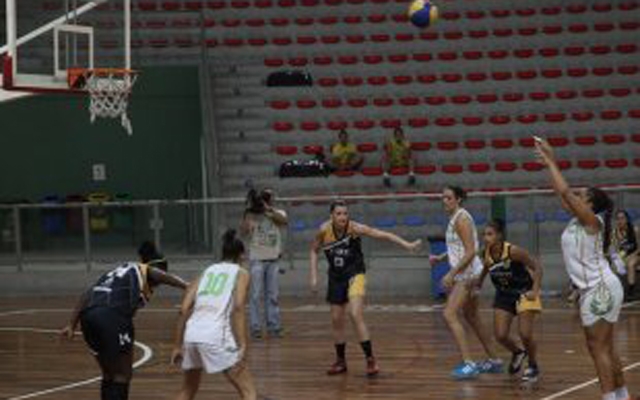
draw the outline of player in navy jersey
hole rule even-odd
[[[68,324],[61,332],[63,336],[71,339],[80,323],[85,341],[94,355],[102,371],[101,400],[128,400],[129,387],[132,374],[133,354],[133,345],[135,338],[133,319],[137,311],[149,301],[155,287],[164,284],[185,290],[187,283],[180,278],[166,272],[169,264],[150,242],[144,242],[139,249],[140,262],[126,262],[104,274],[87,290],[81,295]]]

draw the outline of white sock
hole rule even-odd
[[[630,395],[628,391],[626,386],[622,386],[624,387],[617,388],[615,391],[616,400],[628,400],[630,399]]]
[[[617,400],[616,393],[614,392],[608,392],[610,393],[603,394],[602,399],[603,400]]]

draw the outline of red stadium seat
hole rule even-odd
[[[544,169],[544,165],[542,163],[533,161],[528,161],[530,162],[525,162],[522,164],[522,168],[526,171],[532,172],[539,171],[543,169]]]
[[[458,54],[454,51],[444,51],[446,52],[441,52],[437,54],[437,58],[443,61],[452,61],[457,59],[458,58]]]
[[[603,143],[610,145],[615,145],[622,144],[626,142],[626,138],[624,135],[618,134],[604,134],[602,138]]]
[[[324,16],[326,17],[321,17],[317,20],[323,25],[333,25],[337,23],[338,23],[338,18],[334,16]]]
[[[562,76],[563,75],[563,71],[561,69],[557,68],[551,68],[547,69],[543,69],[541,72],[541,75],[546,78],[550,79],[554,79]]]
[[[489,164],[487,163],[472,163],[468,165],[468,169],[470,172],[477,173],[484,173],[489,172],[491,168]]]
[[[460,31],[445,31],[443,35],[446,40],[458,40],[463,38],[464,36],[464,34]]]
[[[208,9],[218,10],[226,7],[226,1],[222,0],[219,0],[215,1],[207,1],[206,5]]]
[[[464,59],[471,60],[477,60],[482,58],[483,57],[483,53],[480,51],[472,50],[474,51],[463,51],[462,54]]]
[[[600,2],[602,3],[597,3],[593,4],[592,9],[596,12],[608,12],[612,10],[612,7],[610,3],[606,3]]]
[[[535,143],[535,140],[531,137],[523,137],[525,138],[521,138],[518,140],[519,144],[521,147],[530,148],[534,147]]]
[[[619,53],[627,54],[634,53],[637,51],[637,45],[632,43],[627,43],[629,44],[621,44],[616,46],[616,51]]]
[[[308,109],[315,108],[317,104],[316,100],[310,99],[301,99],[296,101],[296,104],[297,108],[304,109]],[[323,100],[321,105],[325,106],[325,100]],[[340,103],[338,106],[342,103],[340,101]]]
[[[516,118],[517,121],[523,124],[530,124],[535,123],[537,122],[539,118],[537,114],[521,114],[523,115],[518,115]]]
[[[352,98],[347,101],[347,103],[350,107],[355,108],[361,108],[367,106],[368,102],[367,99],[361,98]]]
[[[398,85],[402,85],[409,84],[413,82],[413,77],[409,75],[400,75],[396,76],[393,76],[392,79],[393,83]]]
[[[488,53],[489,58],[494,59],[503,59],[507,58],[509,54],[507,50],[490,50]]]
[[[488,76],[486,73],[482,72],[471,72],[466,75],[466,79],[469,81],[475,82],[487,80]]]
[[[628,88],[613,88],[609,89],[609,94],[614,97],[626,97],[632,94],[632,90]]]
[[[369,64],[378,64],[382,62],[383,62],[384,58],[382,56],[378,55],[364,55],[363,58],[364,63]]]
[[[599,32],[609,32],[614,30],[616,26],[612,23],[608,22],[605,23],[595,23],[593,26],[594,31]],[[619,24],[621,25],[621,29],[625,29],[622,26],[623,23]]]
[[[499,162],[495,164],[495,170],[501,172],[512,172],[518,169],[518,165],[514,162]]]
[[[317,42],[317,38],[314,36],[299,36],[295,39],[298,44],[307,45],[315,44]]]
[[[483,119],[482,117],[474,116],[465,116],[467,117],[462,117],[462,123],[467,126],[477,126],[482,124],[483,123]]]
[[[357,44],[365,42],[365,40],[366,40],[364,35],[355,34],[353,35],[347,35],[346,38],[346,42],[352,44]]]
[[[400,119],[394,118],[387,118],[389,119],[384,119],[380,121],[381,128],[382,127],[388,129],[392,129],[399,128],[402,126],[402,122]]]
[[[541,13],[545,15],[556,15],[561,13],[562,11],[562,9],[560,7],[556,6],[550,6],[548,7],[544,7],[541,9]]]
[[[384,171],[383,171],[382,167],[363,167],[361,171],[362,175],[365,176],[379,176],[383,175]]]
[[[308,155],[315,155],[324,153],[324,151],[323,146],[319,145],[307,145],[303,147],[303,152]]]
[[[461,18],[461,14],[459,12],[455,11],[446,11],[441,14],[441,18],[445,20],[457,20]]]
[[[571,114],[571,118],[576,121],[581,122],[585,122],[590,120],[594,118],[594,113],[589,111],[580,111],[578,112],[572,112]]]
[[[469,37],[475,39],[480,39],[485,38],[489,36],[489,31],[487,30],[469,30],[468,33]]]
[[[169,40],[165,38],[158,38],[156,39],[151,39],[147,42],[151,48],[157,48],[155,49],[161,48],[165,48],[169,46]]]
[[[430,120],[426,117],[412,117],[414,118],[410,118],[408,122],[411,127],[415,128],[419,128],[423,127],[428,126]]]
[[[319,130],[321,126],[319,122],[315,121],[302,121],[300,124],[300,129],[304,131],[315,131]]]
[[[366,119],[362,120],[356,120],[354,123],[354,127],[357,129],[361,130],[365,130],[372,129],[376,124],[374,120]]]
[[[386,85],[388,82],[388,78],[385,76],[371,76],[367,78],[367,82],[371,85],[377,86]]]
[[[525,27],[521,28],[518,28],[518,34],[522,36],[535,36],[538,32],[538,28],[534,27]]]
[[[628,116],[631,118],[637,119],[640,118],[640,109],[633,109],[628,111]]]
[[[418,166],[414,167],[414,171],[416,174],[423,175],[428,175],[432,174],[436,172],[436,167],[433,165],[420,165],[422,166]]]
[[[600,167],[600,160],[588,159],[586,160],[579,160],[577,163],[578,168],[583,169],[592,170],[597,168]]]
[[[620,10],[625,11],[630,11],[634,10],[638,8],[638,4],[636,1],[632,0],[630,1],[624,2],[619,4],[618,7]]]
[[[514,144],[512,139],[494,139],[491,141],[491,145],[493,148],[500,149],[505,149],[512,148]]]
[[[549,99],[551,97],[549,93],[547,92],[532,92],[528,94],[528,95],[531,100],[538,101],[545,101]]]
[[[569,160],[558,160],[557,163],[559,169],[564,170],[571,169],[572,167],[572,162]]]
[[[490,123],[494,124],[495,125],[502,125],[507,124],[511,122],[511,117],[510,117],[506,115],[494,115],[489,118]]]
[[[640,22],[634,21],[628,21],[624,22],[620,22],[618,27],[622,30],[628,31],[637,30],[640,28]]]
[[[604,91],[605,90],[596,88],[597,89],[586,89],[582,91],[582,96],[588,98],[596,98],[604,96]]]
[[[493,31],[493,35],[497,37],[508,37],[513,35],[513,29],[509,28],[495,28]]]
[[[505,18],[510,16],[511,14],[511,10],[507,9],[493,9],[495,10],[491,10],[491,15],[495,18]]]
[[[274,100],[276,101],[271,101],[269,104],[271,108],[279,110],[282,110],[290,108],[291,104],[291,102],[287,100]]]
[[[555,57],[559,55],[559,49],[557,48],[541,48],[538,52],[542,57],[549,58]]]
[[[514,50],[514,55],[518,58],[530,58],[534,56],[534,50],[532,49],[518,49]]]
[[[255,47],[265,46],[267,43],[266,39],[262,38],[251,38],[247,40],[247,41],[250,46],[257,46]],[[296,59],[291,59],[289,60],[289,64],[295,66],[302,66],[307,64],[307,62],[306,58],[294,58]]]
[[[568,68],[567,71],[567,75],[571,77],[582,77],[586,76],[589,72],[587,68],[575,67],[577,68]]]
[[[163,1],[161,5],[161,8],[165,11],[177,11],[181,9],[181,3],[176,1]]]
[[[575,23],[570,25],[569,24],[568,30],[569,32],[578,34],[580,33],[584,33],[589,31],[589,27],[585,24],[581,23]]]
[[[468,19],[481,19],[485,17],[486,15],[484,11],[480,10],[468,10],[470,11],[466,11],[465,14]]]
[[[358,57],[356,56],[339,56],[338,59],[337,58],[339,64],[348,65],[352,65],[357,63],[358,61]]]
[[[557,123],[562,122],[566,120],[567,116],[565,113],[559,112],[555,112],[557,113],[548,113],[544,114],[544,120],[548,122]]]
[[[390,172],[391,175],[396,176],[400,176],[405,175],[409,173],[409,168],[407,167],[392,167],[389,172]]]
[[[600,113],[600,117],[605,120],[616,120],[621,118],[622,116],[622,112],[618,110],[605,110]]]
[[[445,73],[441,75],[444,82],[453,83],[461,81],[464,77],[459,73]]]
[[[296,146],[277,146],[276,149],[276,153],[280,155],[287,156],[294,155],[298,153],[298,150]]]
[[[596,144],[598,139],[594,136],[578,136],[574,138],[574,142],[578,145],[583,146],[592,146]]]
[[[485,148],[486,144],[484,140],[476,139],[469,139],[464,142],[464,147],[470,150],[477,150]]]
[[[489,94],[481,94],[477,95],[477,101],[481,103],[493,103],[497,101],[498,100],[498,96],[492,93],[487,93]]]
[[[342,106],[343,104],[342,100],[338,98],[326,98],[328,99],[323,99],[321,102],[322,107],[332,109],[338,108]]]
[[[631,141],[634,143],[640,143],[640,133],[636,133],[638,134],[632,134],[631,137]]]
[[[400,42],[407,42],[415,40],[415,38],[414,34],[410,33],[399,33],[395,35],[395,41]]]
[[[542,28],[542,32],[547,35],[555,35],[559,34],[563,32],[563,28],[562,25],[547,25]]]
[[[583,4],[570,4],[572,5],[567,5],[565,9],[569,13],[573,14],[577,14],[584,13],[587,9],[587,7]]]
[[[441,105],[446,103],[446,97],[444,96],[429,96],[425,98],[425,102],[430,105]]]
[[[356,146],[358,151],[363,153],[367,153],[374,152],[378,150],[378,147],[376,143],[372,143],[368,142],[370,143],[361,143]]]
[[[431,60],[432,58],[431,54],[429,53],[414,53],[412,56],[413,60],[421,62],[427,62]]]
[[[517,15],[521,17],[530,17],[536,14],[537,10],[534,8],[520,8],[515,10],[516,15]]]
[[[421,33],[420,34],[420,39],[422,40],[433,41],[438,40],[440,36],[438,32],[436,31],[425,31]]]
[[[513,74],[509,71],[496,71],[491,73],[492,79],[495,80],[501,81],[505,80],[509,80],[513,78]]]
[[[315,21],[314,18],[308,17],[298,17],[300,18],[295,18],[294,21],[295,24],[301,26],[308,26],[313,25]]]
[[[425,84],[429,84],[437,81],[437,76],[432,74],[421,74],[417,76],[417,80],[421,83]]]
[[[337,35],[325,35],[320,38],[320,41],[324,44],[336,44],[340,42],[341,41],[341,37]]]
[[[568,145],[569,145],[569,140],[568,138],[559,136],[561,137],[551,137],[547,138],[547,140],[551,146],[556,147],[564,147]]]
[[[414,151],[426,151],[430,150],[431,146],[430,142],[412,142],[411,145],[411,149]]]
[[[610,159],[605,161],[605,166],[611,169],[620,169],[628,167],[629,163],[626,159]]]
[[[339,83],[337,78],[325,77],[317,80],[318,85],[324,87],[331,87],[335,86]]]
[[[503,96],[503,100],[507,102],[519,102],[523,100],[524,98],[524,94],[520,93],[505,93]]]
[[[334,174],[338,177],[346,178],[349,177],[355,176],[356,172],[355,171],[347,170],[339,170],[334,172]]]
[[[278,0],[277,4],[278,4],[279,7],[286,8],[294,7],[296,4],[295,0]]]
[[[463,166],[458,164],[446,164],[442,166],[442,172],[446,173],[447,174],[459,174],[463,172]]]
[[[473,98],[471,96],[467,95],[456,95],[451,97],[451,102],[454,104],[467,104],[471,102],[472,102]]]
[[[359,86],[363,84],[363,78],[362,78],[358,76],[345,76],[347,77],[343,77],[342,81],[345,86],[353,87],[355,86]]]
[[[272,128],[277,131],[283,132],[287,132],[293,130],[293,124],[289,122],[281,121],[277,121],[273,123]]]
[[[254,3],[255,7],[258,8],[269,8],[273,7],[273,2],[270,0],[255,0]]]
[[[342,130],[347,128],[349,124],[345,121],[329,121],[326,125],[328,129],[336,131],[337,130]]]
[[[407,97],[402,97],[398,99],[398,101],[401,105],[406,106],[416,106],[420,104],[420,98],[416,96],[405,96]]]
[[[404,63],[408,61],[409,60],[409,56],[406,54],[394,54],[388,56],[388,60],[392,63]]]
[[[372,14],[367,17],[368,22],[377,24],[378,23],[383,23],[387,20],[387,16],[384,14]]]
[[[573,99],[574,98],[578,95],[576,91],[574,90],[561,90],[555,93],[556,98],[563,100]]]
[[[241,9],[249,8],[251,5],[252,4],[248,1],[242,0],[232,0],[231,3],[232,8]]]
[[[445,151],[452,151],[456,150],[460,147],[459,146],[458,142],[452,141],[442,141],[436,143],[436,147],[440,150]]]
[[[594,67],[592,70],[593,75],[600,76],[608,76],[612,74],[613,74],[614,70],[612,67]]]
[[[320,4],[319,0],[301,0],[300,4],[304,7],[315,7],[319,5]]]
[[[343,21],[347,24],[358,24],[362,23],[362,16],[358,15],[348,15],[343,18]]]

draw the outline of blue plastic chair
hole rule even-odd
[[[426,225],[426,218],[423,217],[418,215],[414,215],[412,216],[408,216],[404,217],[403,221],[404,225],[412,227],[420,227]]]
[[[393,217],[378,217],[380,218],[375,218],[373,221],[373,226],[379,228],[391,228],[396,227],[397,223],[396,219]]]

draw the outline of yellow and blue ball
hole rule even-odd
[[[419,28],[424,28],[428,27],[437,21],[438,17],[438,8],[428,0],[415,0],[410,5],[408,13],[410,20],[412,24]]]

